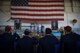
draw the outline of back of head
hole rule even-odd
[[[5,32],[10,32],[12,30],[11,26],[7,25],[6,27],[5,25]]]
[[[46,28],[45,33],[47,34],[51,34],[52,32],[52,30],[50,28]]]
[[[26,29],[24,32],[25,35],[28,35],[32,32],[28,29]]]
[[[63,28],[65,29],[64,30],[67,32],[71,32],[72,30],[71,26],[67,26]]]

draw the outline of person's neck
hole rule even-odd
[[[30,35],[26,35],[23,37],[32,37]]]
[[[5,33],[9,33],[11,32],[5,31]]]
[[[48,35],[52,35],[50,34],[45,34]]]
[[[66,34],[68,34],[72,32],[71,30],[71,32],[67,32]]]

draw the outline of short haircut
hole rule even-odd
[[[64,30],[67,32],[71,32],[72,30],[73,29],[69,26],[65,26],[67,27],[64,27]]]
[[[28,35],[32,32],[28,29],[26,29],[24,32],[25,35]]]
[[[45,33],[47,34],[51,34],[52,32],[52,30],[50,28],[46,28]]]

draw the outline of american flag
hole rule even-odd
[[[64,20],[64,0],[12,0],[11,3],[11,19],[17,19],[24,20],[37,21],[43,21],[56,20]]]

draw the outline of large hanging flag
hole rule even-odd
[[[64,0],[12,0],[11,3],[11,19],[16,19],[25,20],[38,21],[43,21],[56,20],[64,20]]]

